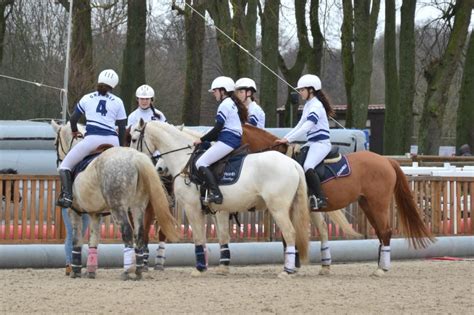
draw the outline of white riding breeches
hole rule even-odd
[[[91,135],[84,137],[84,139],[76,144],[68,153],[65,157],[60,166],[59,169],[63,169],[72,170],[82,159],[88,155],[93,151],[99,146],[103,144],[109,144],[113,146],[119,146],[119,141],[117,136],[111,135],[107,136],[99,135]]]
[[[211,165],[225,156],[234,150],[232,147],[220,141],[218,141],[212,145],[196,162],[196,167],[198,171],[201,166],[207,167]]]
[[[308,154],[304,163],[304,169],[305,173],[308,169],[314,168],[325,158],[330,151],[331,149],[331,142],[328,140],[324,140],[322,141],[316,142],[312,142],[309,146]]]

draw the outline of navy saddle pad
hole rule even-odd
[[[336,162],[327,164],[325,163],[320,163],[315,169],[321,179],[321,183],[324,183],[330,180],[335,178],[349,176],[351,173],[351,168],[346,156],[342,155],[340,160]]]
[[[102,153],[103,152],[97,152],[99,153],[94,153],[85,157],[83,160],[76,165],[72,172],[72,176],[73,180],[83,171],[85,170],[90,163]]]
[[[218,183],[218,185],[229,185],[233,184],[237,182],[240,176],[242,167],[244,160],[247,155],[248,154],[240,154],[238,155],[232,156],[227,162],[224,168],[224,170],[222,174],[223,175],[218,178],[217,177]]]

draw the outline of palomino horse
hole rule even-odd
[[[322,267],[320,271],[320,275],[326,275],[330,273],[331,257],[330,249],[328,241],[329,238],[327,225],[321,212],[311,212],[311,221],[319,232],[321,244],[321,259]],[[251,125],[245,124],[243,127],[243,144],[249,144],[249,152],[254,153],[271,150],[275,150],[285,154],[288,151],[292,152],[286,144],[276,145],[271,144],[264,147],[257,143],[247,143],[247,138],[246,133],[253,128],[258,128]],[[229,222],[227,213],[221,212],[217,212],[215,216],[217,229],[217,234],[220,245],[224,245],[229,244],[230,240],[229,229]],[[347,236],[357,237],[361,237],[362,235],[353,230],[342,210],[336,210],[328,213],[329,219],[340,227]],[[220,273],[225,274],[229,273],[230,258],[231,254],[229,249],[229,253],[221,251],[219,270]],[[162,158],[157,162],[156,166],[160,176],[169,175],[168,170],[163,160]],[[199,139],[203,134],[199,132],[182,126],[177,127],[193,137],[193,139]]]
[[[212,210],[225,212],[231,210],[237,212],[246,211],[254,206],[258,209],[268,209],[277,224],[280,228],[289,248],[285,254],[285,267],[280,276],[284,277],[291,273],[295,272],[295,253],[292,249],[296,246],[303,261],[307,260],[309,240],[308,230],[309,222],[305,178],[301,166],[286,156],[273,151],[250,155],[245,158],[239,180],[234,184],[220,187],[224,198],[223,204],[219,205],[211,204]],[[190,184],[187,176],[181,173],[188,160],[193,141],[192,137],[169,124],[156,121],[145,123],[141,120],[137,125],[133,126],[131,131],[133,148],[149,148],[150,152],[158,149],[162,153],[162,157],[173,176],[177,176],[174,186],[175,197],[177,201],[184,209],[193,230],[196,258],[196,269],[192,275],[198,275],[207,270],[205,220],[205,216],[201,209],[200,193],[194,184]],[[221,246],[221,250],[228,251],[228,246]]]
[[[129,274],[135,269],[136,279],[142,279],[144,239],[143,218],[146,205],[150,201],[155,211],[156,216],[165,235],[172,240],[178,240],[178,233],[175,220],[171,215],[168,209],[168,201],[159,178],[149,158],[144,154],[130,148],[114,147],[107,150],[89,164],[87,168],[76,177],[73,186],[74,203],[72,208],[76,211],[69,211],[73,228],[73,247],[72,278],[81,277],[81,271],[82,221],[79,216],[78,212],[87,212],[91,219],[90,227],[91,235],[89,242],[89,248],[96,249],[99,243],[100,223],[100,215],[106,212],[110,212],[116,224],[120,226],[123,241],[125,245],[124,252],[124,272],[121,278],[125,280],[130,279]],[[52,126],[56,133],[56,147],[59,161],[63,158],[75,142],[72,136],[70,125],[61,126],[52,121]],[[97,252],[89,250],[88,261],[89,276],[94,278],[97,267]],[[135,227],[133,231],[127,211],[131,211]],[[135,257],[136,263],[136,269],[132,264]],[[89,263],[92,256],[95,263]]]
[[[397,162],[374,153],[367,151],[359,151],[346,156],[353,172],[348,176],[325,182],[322,187],[328,199],[328,206],[320,211],[327,212],[343,208],[353,202],[357,201],[373,227],[380,242],[378,268],[374,275],[381,275],[390,268],[390,244],[391,234],[389,206],[394,195],[398,208],[399,223],[402,235],[409,239],[410,245],[415,248],[424,248],[436,240],[424,224],[412,195],[406,178]],[[255,127],[245,125],[243,139],[253,150],[264,151],[273,147],[277,137],[266,131]]]

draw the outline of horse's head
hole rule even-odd
[[[140,121],[134,125],[130,127],[130,147],[135,149],[146,154],[151,157],[157,149],[152,142],[148,139],[150,135],[147,131],[148,123],[144,122],[141,118]]]
[[[77,142],[81,140],[80,138],[74,138],[72,132],[71,127],[69,122],[64,125],[59,124],[52,120],[51,125],[56,134],[55,139],[55,145],[57,153],[57,163],[61,162],[65,156]],[[82,125],[78,124],[78,131],[84,134],[86,128]]]

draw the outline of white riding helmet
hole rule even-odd
[[[119,80],[118,74],[113,70],[111,69],[106,69],[108,70],[104,70],[99,74],[98,81],[99,84],[105,84],[113,88],[118,84]]]
[[[212,81],[211,88],[207,91],[212,92],[213,92],[214,89],[222,88],[226,90],[227,92],[231,92],[234,91],[235,84],[232,78],[223,76],[219,76]]]
[[[322,86],[321,81],[318,76],[310,74],[305,74],[307,75],[304,75],[298,80],[296,89],[306,88],[311,87],[313,87],[315,91],[321,90]]]
[[[155,94],[153,89],[151,86],[144,84],[146,85],[142,85],[136,89],[136,97],[138,98],[142,98],[146,99],[149,98],[153,98]]]
[[[256,84],[255,81],[249,78],[241,78],[237,80],[235,84],[235,88],[236,90],[240,89],[249,88],[253,88],[255,93],[256,92],[257,92]]]

